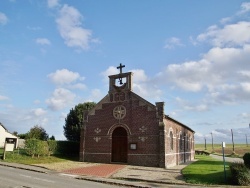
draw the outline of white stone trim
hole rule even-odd
[[[169,153],[164,155],[167,156],[168,156],[180,154],[185,154],[190,153],[191,154],[196,152],[192,151],[191,152],[187,152],[173,153]]]

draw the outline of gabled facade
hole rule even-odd
[[[18,138],[14,135],[8,132],[8,131],[0,122],[0,148],[4,148],[5,143],[5,139],[8,138],[13,138],[17,140],[16,146],[15,147],[19,146],[18,145]]]
[[[84,125],[81,132],[80,155],[80,161],[106,163],[125,163],[130,165],[134,165],[158,167],[162,167],[167,168],[194,159],[194,131],[185,125],[177,121],[170,117],[164,114],[164,102],[159,102],[152,104],[132,91],[132,72],[124,73],[120,72],[120,74],[109,76],[109,92],[93,109],[85,114],[85,118]]]

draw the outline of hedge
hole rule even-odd
[[[27,154],[33,156],[31,157],[38,156],[36,157],[48,155],[49,156],[53,154],[56,154],[68,156],[78,156],[79,154],[79,150],[80,144],[79,142],[67,141],[56,141],[52,140],[44,141],[36,139],[27,139],[25,142],[25,146],[26,152]]]
[[[40,156],[48,155],[49,156],[55,152],[57,144],[56,141],[51,140],[45,141],[40,140],[36,139],[27,139],[25,142],[25,146],[26,152],[27,154],[32,156],[32,159],[35,156],[39,157]]]
[[[57,147],[56,152],[57,154],[66,155],[74,156],[79,155],[80,142],[79,144],[79,142],[69,141],[57,141]]]
[[[231,179],[233,184],[244,186],[250,185],[250,169],[245,166],[244,163],[232,163],[230,166],[231,175],[232,177]]]

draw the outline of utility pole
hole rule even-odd
[[[246,138],[246,144],[248,148],[248,141],[247,134],[245,134]]]
[[[205,150],[207,150],[206,142],[206,138],[204,136],[205,142]]]
[[[211,131],[212,143],[212,153],[214,153],[214,149],[213,138],[213,133]]]
[[[231,129],[232,140],[233,148],[233,154],[235,154],[234,141],[233,134],[233,130]]]

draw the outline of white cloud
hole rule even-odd
[[[3,100],[7,100],[10,99],[6,96],[0,95],[0,101]]]
[[[117,68],[113,66],[110,66],[108,69],[101,73],[102,77],[103,75],[103,80],[106,82],[108,82],[109,78],[108,76],[118,74],[119,72]]]
[[[248,102],[250,101],[250,86],[249,82],[250,74],[249,70],[250,70],[250,22],[244,20],[233,23],[228,23],[229,21],[233,21],[233,17],[228,17],[224,21],[222,26],[213,25],[209,27],[206,32],[199,35],[193,43],[200,42],[209,42],[213,45],[207,52],[201,55],[201,58],[195,61],[188,61],[177,64],[170,64],[161,72],[157,74],[155,83],[159,84],[164,83],[168,85],[168,88],[182,90],[199,94],[199,101],[190,103],[182,103],[183,109],[197,111],[201,111],[209,109],[216,104],[236,104]],[[244,4],[243,2],[242,9],[245,12],[250,11],[249,7],[250,3]]]
[[[134,83],[133,86],[133,90],[134,92],[147,100],[152,101],[161,101],[162,91],[162,90],[155,85],[152,85],[152,84],[148,82],[149,83]]]
[[[181,40],[179,38],[173,37],[171,38],[170,38],[166,40],[166,44],[165,44],[164,48],[169,49],[173,49],[177,46],[184,46],[181,42]]]
[[[46,110],[45,110],[41,108],[39,108],[35,109],[31,110],[31,111],[34,115],[38,117],[41,116],[45,115],[47,113]]]
[[[83,50],[87,50],[92,39],[92,31],[88,29],[86,29],[81,26],[83,17],[79,11],[75,8],[66,4],[65,3],[59,12],[59,15],[56,21],[61,37],[65,40],[65,44],[70,47],[74,47],[79,48]]]
[[[37,44],[44,45],[50,45],[51,43],[49,39],[45,38],[37,38],[36,41]]]
[[[248,113],[244,112],[240,114],[240,116],[247,119],[250,118],[250,113]]]
[[[160,90],[156,84],[154,84],[154,80],[150,78],[149,79],[145,72],[145,71],[141,69],[133,69],[135,70],[131,70],[128,72],[133,72],[133,79],[132,77],[133,83],[133,91],[137,94],[143,97],[148,100],[152,99],[153,100],[160,100],[162,93],[161,88]],[[110,66],[108,69],[101,73],[101,74],[103,77],[105,82],[108,82],[108,76],[118,74],[119,72],[117,68],[113,66]]]
[[[154,83],[153,79],[149,78],[146,74],[144,70],[140,69],[135,69],[130,71],[133,72],[133,91],[137,94],[143,97],[148,100],[160,100],[162,93],[161,89],[155,84]]]
[[[59,85],[70,84],[76,81],[80,81],[84,80],[84,77],[81,77],[79,73],[70,71],[67,69],[60,69],[62,70],[57,70],[57,71],[48,75],[48,77],[54,84]],[[77,87],[83,87],[83,85],[74,85]]]
[[[8,18],[7,17],[4,13],[0,12],[0,24],[4,25],[5,24],[8,22]]]
[[[240,84],[242,88],[242,90],[246,92],[246,93],[250,95],[250,82],[246,83],[248,82],[245,82]],[[249,98],[250,100],[250,97]]]
[[[164,71],[158,74],[157,78],[156,78],[159,83],[165,83],[169,85],[174,89],[178,88],[182,90],[194,92],[199,92],[201,91],[205,92],[204,98],[208,101],[210,99],[210,103],[214,103],[219,104],[223,103],[228,104],[241,102],[250,100],[249,89],[249,83],[250,57],[250,45],[246,44],[240,48],[223,48],[217,47],[211,48],[208,52],[203,55],[201,59],[197,61],[193,61],[185,62],[178,64],[172,64],[168,65]]]
[[[48,0],[47,3],[49,8],[53,8],[58,6],[59,4],[59,0]]]
[[[53,93],[51,98],[47,99],[46,102],[48,105],[48,106],[50,109],[55,111],[64,109],[64,108],[69,106],[72,105],[73,102],[76,96],[75,94],[68,90],[63,88],[56,88]]]
[[[206,60],[202,59],[204,60],[197,61],[185,62],[181,64],[172,64],[168,65],[165,71],[159,74],[158,75],[158,80],[162,82],[163,81],[173,83],[182,89],[189,91],[200,91],[208,78],[207,77],[211,68],[211,63]]]
[[[130,71],[134,73],[133,76],[133,81],[136,83],[142,82],[146,82],[148,80],[147,75],[146,75],[144,70],[140,69],[135,69]]]
[[[244,14],[248,12],[250,12],[250,2],[243,2],[241,5],[241,10],[237,13],[240,14]]]
[[[181,108],[186,110],[189,111],[198,111],[196,112],[207,111],[209,109],[208,105],[204,103],[200,104],[197,104],[193,103],[190,101],[185,100],[180,98],[181,97],[176,97],[175,99],[178,104]]]
[[[219,27],[215,25],[208,28],[206,33],[204,33],[200,34],[197,38],[197,40],[201,42],[203,41],[207,41],[218,47],[224,47],[241,46],[245,44],[246,43],[250,43],[250,31],[249,33],[250,27],[250,22],[244,21],[237,22],[239,23],[225,25],[224,28],[219,28]]]
[[[245,77],[246,77],[250,78],[250,71],[241,70],[237,72],[239,73],[239,74]]]

